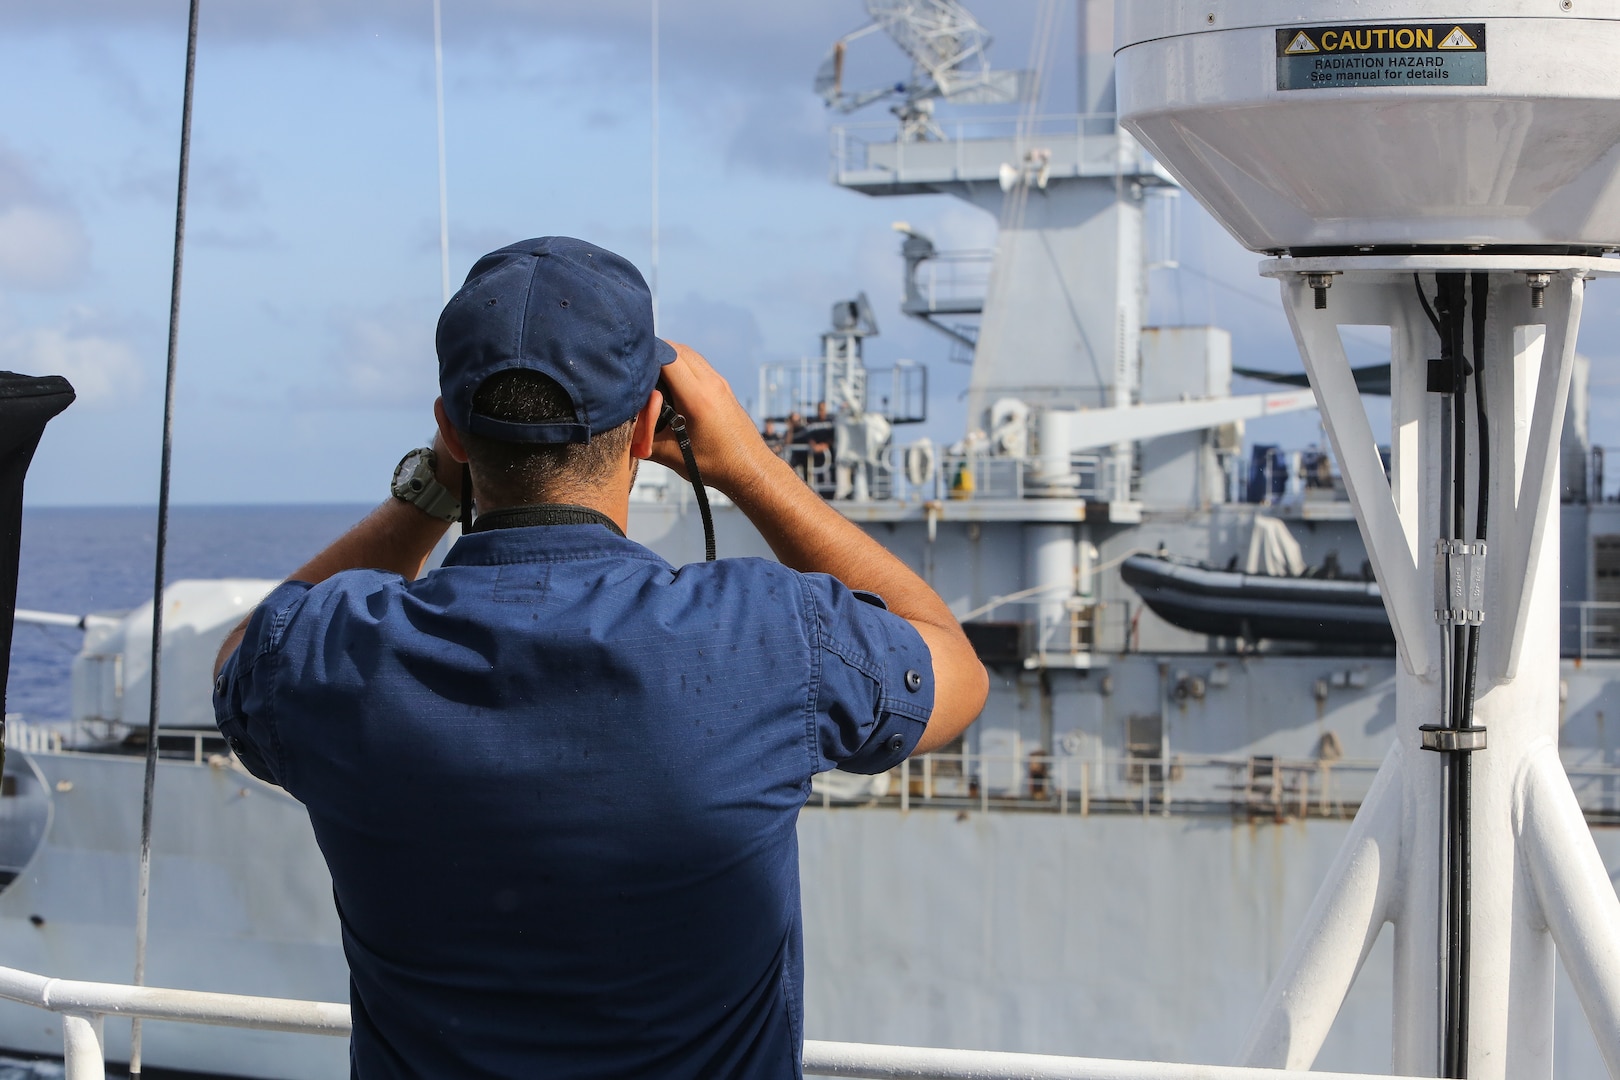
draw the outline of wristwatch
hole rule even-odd
[[[401,460],[394,473],[390,490],[394,497],[411,504],[430,516],[448,522],[455,522],[460,516],[460,500],[435,477],[436,455],[432,449],[424,447],[411,450]]]

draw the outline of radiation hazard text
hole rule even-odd
[[[1276,30],[1278,91],[1441,85],[1480,86],[1487,84],[1486,26],[1482,23],[1452,23],[1447,22],[1309,27]]]

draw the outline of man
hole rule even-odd
[[[783,434],[777,431],[774,419],[768,418],[763,422],[762,437],[768,449],[779,457],[783,455],[786,445],[786,440]]]
[[[818,499],[766,445],[723,379],[695,352],[654,338],[649,294],[639,273],[619,256],[574,239],[541,237],[486,255],[442,314],[437,335],[441,386],[434,451],[408,455],[384,504],[271,594],[223,645],[214,694],[220,727],[246,767],[304,801],[331,871],[350,972],[355,1076],[796,1078],[802,1046],[802,967],[795,822],[815,772],[836,767],[875,774],[954,738],[983,707],[987,678],[950,611],[913,573]],[[623,535],[635,466],[648,457],[681,471],[683,458],[660,419],[660,376],[685,419],[704,481],[731,497],[782,561],[731,559],[674,569]],[[457,507],[463,462],[480,516],[438,570],[417,576]]]

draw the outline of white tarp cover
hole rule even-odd
[[[1300,545],[1292,536],[1284,522],[1264,516],[1255,516],[1245,571],[1249,574],[1263,574],[1271,576],[1300,576],[1306,569]]]

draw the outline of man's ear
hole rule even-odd
[[[438,429],[446,448],[450,455],[456,462],[465,464],[469,459],[459,433],[450,422],[441,397],[436,399],[434,405],[434,414]]]
[[[657,424],[663,406],[663,394],[657,389],[653,389],[646,404],[636,415],[631,445],[632,458],[647,460],[651,455]]]

